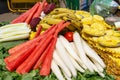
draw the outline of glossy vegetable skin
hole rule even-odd
[[[64,36],[68,41],[72,42],[73,40],[73,32],[66,32],[64,35]]]

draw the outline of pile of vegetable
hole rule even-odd
[[[77,75],[77,71],[75,70],[81,71],[79,72],[83,73],[87,70],[91,72],[98,72],[98,73],[101,77],[105,77],[105,75],[103,73],[105,66],[105,65],[101,58],[88,46],[86,42],[82,40],[78,32],[74,32],[73,37],[73,42],[69,43],[69,41],[61,35],[60,34],[57,40],[55,51],[54,50],[53,57],[52,68],[53,72],[54,72],[58,78],[60,80],[64,80],[63,76],[59,77],[61,75],[57,75],[58,73],[56,74],[55,69],[56,69],[55,65],[58,65],[61,69],[65,77],[69,80],[72,77],[70,76],[76,77]]]
[[[39,2],[34,5],[31,9],[22,14],[17,18],[13,20],[10,24],[0,27],[1,32],[0,33],[0,74],[1,72],[0,79],[3,80],[8,80],[6,79],[13,80],[57,80],[55,79],[62,80],[114,80],[116,79],[113,76],[106,73],[106,66],[101,58],[82,38],[78,32],[82,29],[79,27],[81,23],[78,23],[79,19],[73,15],[68,15],[70,16],[66,19],[65,17],[63,18],[67,20],[60,20],[57,23],[49,25],[44,31],[45,32],[41,32],[43,27],[45,26],[41,25],[37,25],[39,24],[41,20],[46,20],[48,19],[44,19],[44,16],[51,12],[55,7],[55,4],[50,4],[45,1],[47,0],[43,0],[43,2]],[[78,26],[74,28],[73,26],[69,29],[73,31],[65,31],[64,35],[63,33],[66,27],[67,27],[73,25],[77,25]],[[36,33],[32,37],[29,41],[30,33],[34,32]],[[59,12],[64,10],[65,9],[60,9]],[[50,13],[52,14],[56,14],[56,12],[54,13]],[[67,16],[66,14],[61,14]],[[72,20],[73,18],[75,21]]]
[[[48,78],[49,79],[58,78],[59,80],[70,79],[76,79],[74,80],[81,79],[93,79],[100,78],[101,80],[105,79],[106,80],[114,80],[114,77],[107,75],[104,70],[105,69],[105,65],[98,55],[96,53],[94,54],[89,54],[91,53],[85,54],[84,53],[81,55],[81,51],[83,51],[82,46],[79,41],[80,37],[78,32],[75,32],[72,36],[74,37],[71,37],[74,42],[75,40],[74,44],[72,41],[70,44],[68,37],[66,37],[66,38],[61,35],[60,34],[58,39],[57,37],[58,33],[66,26],[70,24],[70,22],[65,22],[63,21],[58,24],[52,26],[46,31],[42,34],[35,38],[24,43],[18,45],[8,50],[9,51],[4,54],[7,54],[7,58],[5,55],[2,59],[2,66],[4,66],[4,70],[1,71],[6,71],[9,73],[6,73],[7,76],[8,74],[8,77],[11,77],[11,80],[15,78],[20,78],[26,79],[26,78],[30,79],[34,78],[39,79],[44,79]],[[86,58],[89,56],[90,59],[96,62],[94,63],[98,66],[94,65],[87,59],[83,59]],[[14,76],[12,75],[11,76],[9,75],[11,71],[13,72],[11,74],[14,74]],[[91,50],[90,49],[90,47],[88,45],[88,50],[85,51]],[[84,41],[84,44],[86,47],[87,48],[86,44]],[[80,48],[78,51],[75,49]],[[3,63],[3,59],[4,59],[5,63]],[[50,76],[48,77],[42,77],[44,76]],[[38,77],[39,73],[41,76]],[[51,74],[53,78],[50,77]],[[76,54],[76,53],[80,53],[80,54]],[[52,60],[52,56],[53,54],[53,58]],[[7,71],[8,69],[10,72]],[[96,68],[98,67],[99,65],[99,68]],[[16,71],[16,72],[13,71],[17,70]],[[52,71],[52,72],[49,71],[53,70]],[[6,74],[2,74],[3,75],[5,75]],[[62,55],[61,53],[62,50]],[[84,62],[87,61],[89,62]],[[91,63],[91,64],[87,64],[90,63]],[[20,75],[23,74],[25,75]],[[61,75],[64,74],[63,76]],[[1,77],[4,78],[3,76]],[[57,40],[57,44],[56,42]],[[86,51],[85,53],[87,53]],[[9,57],[8,55],[9,53]],[[6,65],[6,69],[5,67]],[[2,53],[3,55],[3,52]],[[27,63],[29,64],[26,64]],[[28,73],[29,72],[31,73]],[[20,74],[17,74],[18,73]],[[78,76],[80,77],[77,77]],[[100,77],[101,76],[103,77]]]
[[[69,22],[65,22],[63,21],[58,24],[51,26],[51,28],[50,28],[41,35],[38,36],[38,37],[26,42],[26,43],[21,44],[13,48],[9,49],[9,52],[10,56],[6,57],[4,61],[5,61],[6,65],[6,68],[10,71],[14,71],[15,69],[17,73],[24,74],[28,72],[32,69],[38,69],[41,65],[42,63],[42,66],[40,72],[41,75],[45,75],[45,76],[49,74],[50,72],[51,63],[53,51],[56,43],[57,35],[64,27],[70,24]]]
[[[53,68],[49,75],[44,77],[39,75],[39,69],[33,70],[30,71],[30,72],[23,75],[16,73],[15,71],[11,72],[9,71],[5,68],[6,64],[4,62],[4,58],[8,56],[9,56],[8,50],[12,47],[16,45],[13,45],[14,42],[8,42],[11,44],[9,44],[5,42],[5,43],[0,44],[1,45],[0,48],[0,57],[1,55],[0,60],[0,74],[1,72],[0,79],[3,80],[8,80],[6,79],[11,80],[15,80],[13,79],[18,80],[42,80],[40,79],[45,80],[55,80],[57,78],[53,70],[56,70],[58,68],[56,67],[54,66],[53,63],[53,61],[52,62],[53,67],[55,67],[54,69]],[[76,70],[77,72],[77,76],[75,77],[71,77],[72,80],[97,80],[95,79],[104,80],[114,80],[114,77],[107,74],[104,69],[104,72],[103,72],[105,76],[104,78],[100,76],[97,72],[91,72],[88,70],[87,70],[84,72],[82,72],[78,70]],[[59,56],[55,56],[57,55],[55,53],[53,57],[54,58],[53,60],[55,61],[57,60],[58,61],[59,61],[59,59],[58,57],[62,58]],[[65,67],[61,67],[61,66],[65,66],[66,67],[65,63],[63,63],[63,65],[59,64],[60,67],[59,68],[61,68],[61,69]],[[72,45],[74,44],[70,42],[69,44],[73,44]],[[72,58],[71,56],[70,60]],[[58,67],[58,64],[59,62],[57,64]],[[20,42],[19,44],[21,44]],[[58,47],[60,47],[59,45]],[[8,46],[5,46],[6,45]],[[54,59],[57,59],[55,60]],[[56,62],[55,63],[56,65]],[[51,67],[52,69],[52,66]],[[63,69],[64,70],[66,69]]]

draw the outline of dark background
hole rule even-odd
[[[9,10],[7,4],[7,0],[0,0],[0,14],[9,12]]]

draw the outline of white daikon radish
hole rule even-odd
[[[80,66],[79,65],[75,60],[74,58],[69,55],[70,58],[72,63],[77,70],[83,73],[84,72],[86,71]]]
[[[102,71],[103,73],[104,69],[97,61],[93,60],[91,60],[95,63],[94,64],[101,73]]]
[[[14,36],[1,39],[0,38],[0,42],[9,41],[16,40],[25,39],[29,37],[29,34],[23,34],[21,35],[16,35]]]
[[[92,72],[94,71],[92,67],[91,68],[89,61],[88,63],[87,57],[84,50],[83,49],[82,41],[81,41],[79,33],[76,31],[75,31],[73,35],[73,40],[74,42],[80,57],[83,62],[91,73]]]
[[[74,77],[78,76],[77,75],[77,72],[75,68],[71,62],[71,60],[69,58],[67,53],[65,49],[61,43],[58,37],[56,45],[56,49],[59,54],[59,55],[64,62],[65,64],[69,69]]]
[[[78,56],[78,52],[75,46],[74,42],[70,42],[71,45],[74,50],[77,54]]]
[[[53,58],[56,63],[62,70],[63,72],[64,70],[64,72],[68,77],[72,77],[70,70],[69,70],[63,61],[59,56],[57,51],[55,50],[54,49]]]
[[[97,73],[102,77],[104,78],[105,76],[105,74],[101,72]]]
[[[61,35],[59,35],[59,38],[61,42],[70,55],[71,56],[76,60],[79,61],[81,61],[79,57],[76,52],[75,52],[67,39]]]
[[[0,38],[6,38],[12,36],[25,34],[29,34],[31,32],[27,30],[20,30],[16,32],[12,32],[7,34],[3,34],[1,35],[0,33]]]
[[[103,61],[95,51],[91,48],[90,49],[90,45],[89,47],[88,44],[82,39],[81,39],[84,46],[83,45],[84,50],[89,57],[92,58],[96,61],[104,68],[106,67],[104,62]]]
[[[94,70],[96,72],[102,77],[106,76],[100,71],[99,70],[97,67],[91,60],[87,58],[87,59],[89,62],[91,66]]]
[[[97,68],[89,58],[87,58],[88,62],[89,62],[91,67],[92,67],[94,71],[99,72]]]
[[[72,80],[70,76],[69,78],[64,72],[63,70],[64,77],[65,75],[66,80]]]
[[[51,67],[52,71],[56,76],[58,80],[65,80],[58,66],[55,62],[56,61],[52,60]]]
[[[77,54],[72,47],[70,43],[64,36],[60,35],[59,34],[59,38],[62,44],[69,54],[71,56],[77,61],[78,61],[80,65],[84,68],[86,68],[86,67],[83,63],[82,61]]]
[[[70,42],[71,45],[74,50],[77,54],[78,56],[78,52],[74,43],[75,42]],[[85,71],[87,68],[83,62],[78,62],[82,68],[84,68]],[[81,65],[81,63],[82,63],[82,64]]]

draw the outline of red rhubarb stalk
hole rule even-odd
[[[35,38],[39,36],[41,31],[42,27],[43,26],[39,25],[37,31],[35,35]]]
[[[33,17],[33,16],[37,10],[40,5],[40,2],[38,7],[37,5],[28,15],[29,15],[25,21],[25,22],[29,24],[31,20]]]
[[[56,32],[57,34],[67,26],[70,25],[70,22],[66,22],[59,24],[57,29]]]
[[[33,69],[37,69],[40,68],[40,67],[44,60],[46,56],[50,50],[51,46],[52,48],[53,42],[53,40],[48,46],[45,51],[44,51],[35,65]]]
[[[40,75],[44,76],[48,76],[50,73],[51,63],[53,55],[53,53],[55,46],[57,38],[58,37],[55,37],[52,39],[51,46],[49,49],[44,61],[40,70]]]
[[[36,62],[39,58],[48,45],[52,38],[52,36],[53,32],[52,32],[47,35],[46,36],[46,37],[41,40],[35,49],[31,54],[25,61],[26,62],[22,62],[24,63],[22,64],[17,68],[16,72],[19,73],[23,74],[29,72],[35,64]]]
[[[38,8],[37,12],[34,14],[33,18],[38,17],[40,17],[41,13],[43,10],[46,3],[46,0],[43,0],[43,1]]]
[[[9,56],[4,59],[6,63],[8,63],[16,59],[21,55],[28,51],[30,47],[30,46],[20,51],[16,54],[13,54]]]
[[[58,27],[54,35],[53,43],[52,44],[51,48],[50,48],[48,53],[47,54],[43,63],[40,71],[40,75],[44,76],[48,76],[50,73],[51,63],[53,55],[53,53],[57,39],[57,36],[60,31],[71,23],[62,21],[58,24],[57,25]]]
[[[13,71],[21,64],[25,61],[32,52],[36,46],[37,45],[31,45],[27,51],[23,54],[21,55],[17,58],[8,63],[8,62],[5,61],[6,65],[6,67],[9,71]]]
[[[45,36],[40,36],[40,37],[33,39],[29,41],[23,43],[12,48],[8,50],[9,54],[13,54],[16,53],[16,54],[20,51],[25,50],[23,49],[27,48],[36,42],[38,42]]]
[[[39,6],[39,3],[36,3],[34,6],[22,14],[13,20],[11,23],[17,23],[24,22],[32,11],[33,10],[35,10],[33,9]]]

